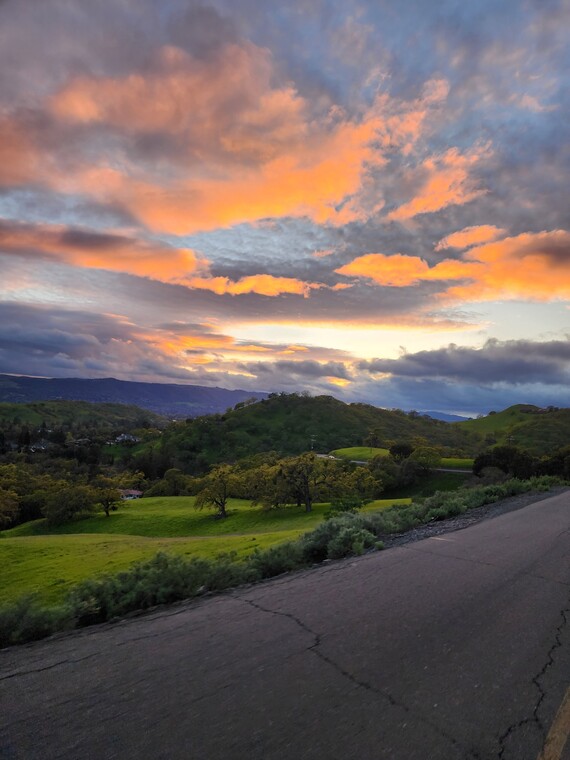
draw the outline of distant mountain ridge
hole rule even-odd
[[[467,421],[472,418],[465,416],[459,415],[446,413],[438,411],[422,411],[421,413],[430,417],[436,419],[447,422],[460,422]]]
[[[267,393],[242,390],[230,390],[222,388],[191,385],[135,382],[118,380],[114,378],[92,379],[70,378],[41,378],[0,374],[0,402],[17,403],[27,403],[37,401],[64,400],[86,401],[96,403],[116,403],[132,405],[169,417],[184,418],[220,413],[240,402],[253,398],[259,400],[267,397]]]

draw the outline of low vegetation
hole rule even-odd
[[[194,557],[190,559],[161,553],[120,573],[86,580],[72,588],[58,607],[46,607],[32,597],[24,597],[0,609],[0,647],[44,637],[57,630],[64,630],[106,621],[134,611],[222,590],[334,559],[383,548],[383,540],[390,534],[401,532],[428,522],[463,513],[469,509],[497,501],[508,496],[534,490],[547,490],[562,481],[544,476],[526,481],[510,480],[502,484],[481,487],[448,494],[436,494],[420,503],[361,514],[346,513],[326,520],[296,540],[253,551],[247,558],[241,561],[234,555],[226,555],[213,560]]]
[[[51,526],[43,519],[26,523],[3,533],[0,539],[0,564],[3,568],[3,583],[0,589],[0,604],[13,601],[21,595],[33,593],[43,602],[60,603],[69,589],[82,580],[105,573],[124,571],[134,562],[148,559],[158,552],[209,559],[214,559],[221,554],[232,553],[239,558],[244,558],[256,548],[265,548],[297,538],[322,522],[330,508],[330,504],[316,504],[312,512],[308,514],[294,506],[268,511],[253,507],[247,500],[231,499],[228,504],[228,517],[224,520],[214,519],[210,513],[194,510],[194,497],[155,497],[132,501],[107,518],[101,513],[63,525]],[[363,509],[364,513],[412,503],[410,498],[371,501]]]

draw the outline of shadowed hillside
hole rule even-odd
[[[269,398],[224,414],[209,416],[172,424],[165,430],[161,443],[162,453],[171,458],[175,465],[190,471],[199,471],[213,462],[233,461],[267,451],[275,451],[283,455],[294,455],[312,449],[325,454],[334,449],[349,446],[361,445],[366,437],[372,434],[381,446],[400,440],[411,441],[420,438],[430,443],[448,448],[456,455],[472,455],[480,449],[481,436],[443,422],[413,413],[386,410],[364,404],[346,404],[330,396],[307,397],[295,394],[271,394]]]
[[[453,424],[452,427],[481,434],[487,446],[498,444],[507,444],[516,446],[538,456],[545,454],[570,443],[570,409],[550,407],[544,409],[531,405],[519,404],[481,418]]]

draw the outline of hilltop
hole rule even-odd
[[[347,404],[330,396],[308,397],[296,394],[270,394],[269,398],[247,405],[242,405],[222,415],[215,415],[171,424],[164,432],[160,450],[181,468],[197,471],[210,464],[225,461],[233,461],[267,451],[275,451],[282,455],[295,455],[311,449],[323,453],[343,447],[361,445],[371,434],[376,442],[372,445],[385,446],[394,441],[424,439],[430,444],[443,446],[455,455],[471,456],[480,449],[480,435],[445,422],[420,415],[415,412],[407,413],[397,410],[390,411],[360,403]]]
[[[544,409],[533,405],[517,404],[499,412],[490,412],[487,416],[452,424],[458,429],[482,435],[487,446],[498,444],[507,444],[516,446],[538,456],[563,446],[570,444],[570,409],[564,408],[548,407]]]

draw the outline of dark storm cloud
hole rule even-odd
[[[17,349],[24,354],[29,350],[34,353],[41,353],[48,356],[60,353],[65,354],[72,358],[84,358],[96,346],[100,347],[113,340],[131,340],[137,332],[132,325],[114,317],[72,309],[61,309],[6,302],[0,304],[0,346],[4,348]]]
[[[514,404],[533,404],[543,408],[550,405],[566,407],[570,406],[570,392],[568,384],[556,385],[527,384],[515,386],[508,384],[498,384],[491,386],[485,386],[468,383],[457,383],[431,379],[417,380],[409,378],[388,378],[363,384],[346,394],[348,400],[363,401],[386,408],[397,408],[407,410],[432,410],[468,416],[487,414],[493,410],[498,411]]]
[[[436,350],[405,354],[397,359],[378,359],[358,363],[359,369],[372,373],[386,373],[398,378],[444,379],[469,384],[491,385],[497,383],[516,385],[539,383],[543,385],[562,385],[570,381],[570,340],[560,341],[537,342],[522,340],[502,342],[490,339],[482,348],[476,349],[452,345]]]
[[[346,366],[339,362],[331,362],[321,363],[309,360],[293,361],[283,361],[280,360],[272,362],[251,362],[241,363],[237,366],[241,369],[256,375],[261,379],[271,377],[291,376],[312,379],[326,377],[334,377],[344,379],[350,379],[350,375]]]
[[[44,376],[102,377],[111,375],[125,379],[180,378],[191,382],[195,374],[177,367],[175,361],[160,351],[155,342],[146,343],[142,331],[121,317],[73,309],[48,308],[31,304],[0,303],[0,364],[3,372]]]

